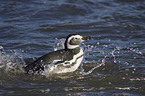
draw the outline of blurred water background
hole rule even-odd
[[[145,0],[0,0],[0,96],[47,96],[51,95],[78,96],[145,96]],[[93,40],[88,41],[81,45],[84,48],[85,54],[86,52],[84,61],[78,70],[72,73],[62,74],[51,76],[47,76],[31,75],[25,74],[22,68],[26,63],[30,63],[35,59],[62,46],[64,39],[70,34],[79,34],[93,37]]]

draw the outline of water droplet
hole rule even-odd
[[[135,67],[135,65],[130,66],[133,67]]]

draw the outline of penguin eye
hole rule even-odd
[[[78,38],[75,38],[76,41]]]

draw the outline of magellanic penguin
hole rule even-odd
[[[80,48],[80,44],[84,41],[89,40],[92,38],[88,36],[83,36],[76,34],[70,34],[72,35],[68,35],[65,41],[65,49],[58,50],[53,52],[51,52],[39,58],[35,61],[33,63],[29,64],[25,67],[26,72],[29,73],[41,72],[45,70],[52,71],[54,73],[63,73],[72,72],[76,70],[77,70],[77,69],[80,65],[84,57],[84,53],[81,47]],[[50,66],[49,67],[49,68],[46,67]]]

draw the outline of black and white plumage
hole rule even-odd
[[[76,70],[80,65],[83,59],[84,55],[82,48],[79,46],[83,41],[90,40],[90,37],[88,36],[83,36],[75,34],[73,34],[69,35],[66,39],[65,44],[65,49],[62,49],[57,51],[51,52],[39,58],[35,61],[33,63],[29,64],[25,67],[25,69],[27,73],[31,72],[36,73],[34,72],[39,72],[44,71],[45,67],[50,64],[53,64],[53,67],[52,68],[48,68],[49,71],[53,71],[53,73],[63,73],[72,72]]]

